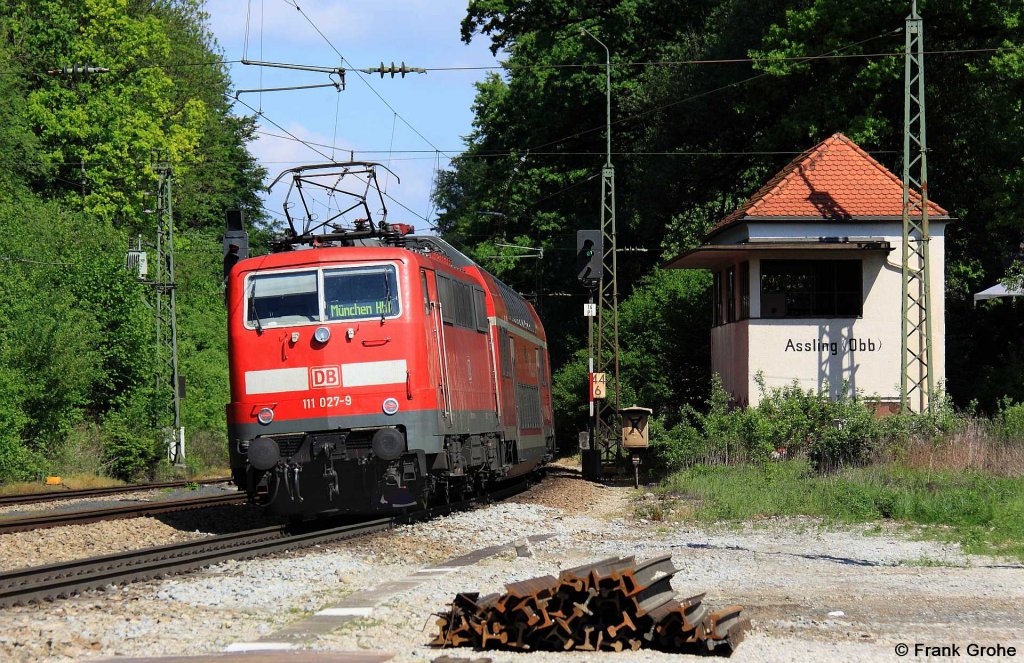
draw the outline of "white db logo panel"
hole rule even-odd
[[[324,367],[315,367],[311,368],[311,384],[312,388],[341,387],[340,367],[336,366],[326,366]]]

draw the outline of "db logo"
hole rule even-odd
[[[325,367],[317,367],[311,368],[311,379],[313,388],[340,387],[340,370],[338,366],[327,366]]]

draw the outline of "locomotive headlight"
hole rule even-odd
[[[274,411],[268,407],[264,407],[259,410],[257,414],[257,418],[260,424],[267,425],[273,421],[274,417]]]
[[[325,326],[320,326],[315,330],[314,335],[314,339],[319,343],[326,343],[330,339],[331,333],[329,328]]]
[[[399,408],[399,403],[397,399],[389,397],[383,401],[382,408],[383,412],[387,415],[393,415],[398,412]]]

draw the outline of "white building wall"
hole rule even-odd
[[[797,382],[805,389],[829,391],[834,398],[846,383],[850,392],[898,402],[900,392],[902,339],[901,322],[902,277],[901,273],[902,241],[899,223],[858,223],[839,228],[834,224],[752,224],[749,238],[788,240],[841,236],[854,240],[869,238],[887,240],[894,249],[888,253],[864,251],[823,251],[817,255],[808,250],[790,253],[772,252],[769,256],[752,252],[750,258],[751,319],[723,325],[712,329],[712,368],[722,376],[724,386],[740,404],[756,405],[761,398],[755,375],[762,371],[767,388],[778,387]],[[760,283],[760,258],[777,259],[862,259],[864,303],[861,318],[761,318]],[[945,377],[944,223],[932,224],[931,261],[933,372],[936,386],[942,388]]]
[[[731,393],[734,401],[744,406],[748,403],[751,392],[749,388],[748,351],[748,321],[740,321],[712,328],[711,344],[712,360],[712,370],[721,377],[724,389]]]

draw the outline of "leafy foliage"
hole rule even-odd
[[[83,450],[94,450],[93,465],[114,476],[129,480],[149,471],[161,453],[160,430],[170,422],[165,389],[155,385],[152,291],[124,269],[124,251],[135,236],[151,237],[155,229],[146,192],[155,189],[154,157],[171,163],[175,176],[174,206],[178,231],[178,306],[181,367],[190,387],[183,414],[187,432],[204,440],[223,439],[227,384],[219,233],[225,208],[240,206],[258,221],[262,171],[245,148],[254,128],[253,119],[232,117],[228,101],[229,80],[207,28],[201,0],[163,0],[151,4],[127,0],[86,0],[79,2],[10,0],[0,21],[0,65],[8,75],[0,77],[0,108],[6,118],[0,130],[0,158],[8,165],[0,174],[0,399],[0,481],[33,478],[44,472],[80,467]],[[111,70],[89,76],[45,75],[46,70],[85,64]]]
[[[733,408],[717,374],[704,410],[684,405],[675,425],[666,424],[664,416],[652,429],[652,460],[656,470],[672,472],[696,464],[764,462],[774,458],[805,456],[819,473],[832,472],[843,467],[860,466],[878,458],[884,450],[898,448],[914,437],[932,439],[957,429],[963,423],[947,403],[928,414],[904,414],[878,418],[874,416],[874,402],[857,397],[830,398],[829,394],[803,390],[797,382],[781,388],[765,389],[763,378],[758,376],[761,394],[758,406],[744,409]]]
[[[440,230],[472,252],[485,243],[515,241],[545,248],[541,283],[571,284],[575,230],[599,226],[600,170],[605,160],[605,50],[580,28],[585,28],[608,46],[612,65],[612,142],[619,246],[644,246],[650,253],[620,255],[618,280],[623,312],[653,304],[650,293],[636,295],[657,262],[698,244],[705,233],[791,158],[836,131],[843,131],[898,173],[903,131],[903,28],[907,5],[880,0],[809,0],[801,3],[742,0],[636,0],[620,3],[573,0],[473,0],[462,25],[463,40],[488,39],[494,51],[507,54],[508,72],[479,83],[467,150],[439,180]],[[1004,277],[1024,238],[1024,223],[1016,203],[1024,194],[1024,12],[1019,3],[930,0],[919,3],[925,22],[925,47],[937,53],[927,55],[929,186],[932,197],[957,217],[946,239],[948,393],[962,406],[974,398],[990,412],[1004,393],[1024,400],[1024,363],[1017,341],[1024,329],[1019,313],[974,309],[969,294]],[[577,365],[586,334],[576,307],[559,306],[541,292],[540,303],[551,337],[553,361],[573,376],[576,409],[583,389]],[[627,392],[641,394],[655,364],[658,376],[682,376],[694,368],[670,348],[645,346],[655,335],[622,335]],[[530,293],[538,275],[510,262],[495,266],[506,281]],[[700,403],[701,392],[670,383],[672,418],[678,403]],[[701,328],[674,326],[674,332],[708,338],[708,320],[693,319]],[[661,383],[642,398],[664,402]],[[688,303],[696,308],[703,294],[694,289]]]

